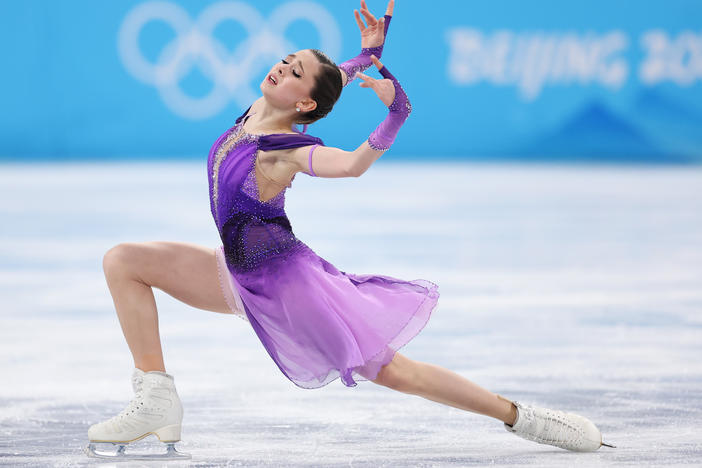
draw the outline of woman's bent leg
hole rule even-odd
[[[156,287],[192,307],[215,312],[230,313],[221,290],[214,249],[189,243],[158,241],[137,243],[121,243],[107,251],[103,260],[103,268],[108,286],[115,306],[122,330],[134,359],[134,366],[146,372],[154,370],[165,371],[158,327],[158,315],[152,287]]]

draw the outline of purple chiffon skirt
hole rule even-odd
[[[227,266],[224,254],[223,246],[221,245],[214,248],[216,256],[219,280],[222,292],[226,302],[232,314],[237,316],[248,322],[246,315],[235,281],[236,281],[230,273]]]
[[[302,243],[299,250],[282,261],[254,273],[232,273],[227,266],[222,245],[215,248],[223,294],[233,314],[248,320],[271,357],[284,375],[299,387],[311,389],[321,387],[340,377],[343,384],[352,388],[360,380],[374,380],[382,367],[391,361],[396,351],[417,335],[427,323],[439,297],[438,286],[430,281],[420,279],[409,281],[382,275],[357,275],[340,271]]]

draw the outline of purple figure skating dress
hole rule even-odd
[[[344,273],[319,256],[295,236],[284,209],[284,189],[270,200],[260,201],[256,179],[256,165],[258,152],[323,144],[322,140],[304,133],[257,135],[246,133],[243,128],[250,108],[236,120],[235,125],[218,138],[209,152],[208,169],[211,209],[222,243],[217,250],[220,279],[227,301],[234,312],[242,311],[271,357],[286,377],[301,388],[319,388],[340,377],[344,385],[351,387],[359,380],[375,379],[380,369],[392,360],[394,353],[417,335],[427,322],[439,299],[438,285],[422,279],[407,281],[381,275]]]

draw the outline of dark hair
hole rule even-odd
[[[311,98],[318,104],[314,110],[300,114],[295,122],[301,124],[310,124],[324,117],[329,113],[340,96],[343,86],[341,72],[337,65],[325,54],[321,51],[317,49],[309,49],[319,60],[321,67],[315,79],[315,84],[311,91]]]

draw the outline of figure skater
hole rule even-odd
[[[212,146],[208,156],[209,205],[222,242],[216,249],[176,242],[120,243],[105,254],[103,263],[106,279],[135,365],[132,380],[135,397],[119,415],[89,427],[88,455],[96,455],[95,442],[109,442],[119,445],[118,453],[100,455],[129,457],[124,452],[125,445],[153,433],[169,447],[165,457],[190,457],[173,448],[181,435],[182,407],[171,375],[165,372],[152,287],[158,288],[189,305],[205,310],[235,314],[248,321],[279,370],[297,386],[307,389],[320,388],[338,378],[349,388],[363,380],[500,420],[508,431],[530,440],[576,451],[593,451],[603,445],[601,434],[594,424],[583,416],[517,403],[489,391],[445,368],[408,358],[397,351],[421,331],[439,300],[438,285],[423,279],[408,281],[376,274],[353,274],[338,270],[295,236],[284,208],[284,196],[296,174],[301,172],[313,177],[360,177],[391,145],[411,110],[410,102],[397,80],[379,60],[394,7],[390,0],[384,17],[376,20],[362,0],[360,12],[353,10],[361,35],[361,54],[337,66],[320,50],[306,49],[293,52],[274,65],[260,85],[262,94]],[[361,87],[372,89],[389,110],[386,118],[353,152],[326,146],[321,139],[304,133],[308,125],[328,115],[344,88],[358,76]],[[384,79],[376,79],[361,73],[374,64]],[[303,131],[294,130],[294,124],[305,124]]]

